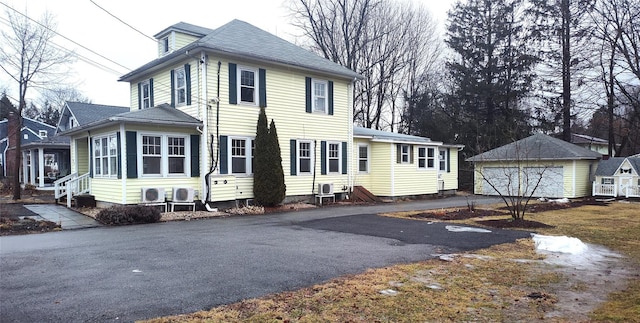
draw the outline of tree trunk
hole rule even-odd
[[[562,139],[568,142],[571,142],[571,77],[570,68],[571,62],[570,41],[571,37],[570,30],[571,21],[570,0],[562,0],[561,4],[562,20],[562,81],[563,85],[562,98],[563,132]]]

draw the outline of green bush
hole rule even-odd
[[[253,188],[254,198],[257,204],[264,206],[275,206],[280,204],[284,199],[286,195],[286,186],[284,181],[284,177],[281,154],[275,123],[273,120],[268,128],[267,124],[267,120],[264,108],[261,108],[256,129],[254,160],[254,181]]]
[[[102,210],[97,214],[96,219],[101,222],[108,225],[122,225],[144,223],[151,223],[158,222],[161,217],[160,211],[156,207],[141,206],[137,205],[135,206],[116,206]]]

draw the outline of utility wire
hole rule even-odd
[[[123,68],[128,71],[131,71],[132,69],[125,66],[108,58],[103,55],[96,52],[90,49],[85,46],[80,44],[50,28],[33,19],[19,11],[15,9],[3,2],[0,3],[4,6],[13,11],[35,23],[44,28],[69,41],[78,46],[110,62]]]
[[[157,40],[149,36],[132,26],[113,14],[104,8],[102,7],[92,0],[90,0],[90,2],[114,18],[130,28],[147,38],[153,41],[154,43]]]

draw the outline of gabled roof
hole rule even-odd
[[[44,130],[47,131],[47,136],[51,137],[55,135],[55,127],[50,125],[27,117],[23,117],[23,125],[21,129],[22,130],[28,129],[31,132],[38,135],[40,130]],[[8,121],[9,120],[5,119],[0,122],[0,138],[6,138],[8,135]]]
[[[118,81],[132,81],[145,73],[150,72],[164,63],[175,61],[186,57],[185,53],[196,50],[207,50],[236,57],[292,66],[307,70],[325,73],[349,79],[362,78],[358,73],[313,53],[265,31],[250,24],[236,19],[214,30],[198,40],[169,54],[154,60],[131,72],[121,77]]]
[[[201,121],[177,109],[171,107],[165,104],[156,107],[122,113],[115,115],[78,127],[73,128],[62,132],[61,134],[68,135],[89,130],[120,123],[140,124],[163,125],[185,127],[195,127],[203,125]]]
[[[83,126],[102,119],[118,114],[130,111],[129,107],[114,106],[77,102],[66,102],[66,105],[72,114],[79,126]]]
[[[572,143],[577,144],[597,144],[608,145],[608,140],[591,136],[580,134],[572,134],[571,141]]]
[[[154,35],[154,38],[158,39],[172,31],[182,32],[183,33],[193,35],[197,37],[202,37],[214,31],[213,30],[205,27],[198,26],[183,22],[178,23],[168,27]]]
[[[22,149],[37,148],[41,147],[48,148],[70,148],[70,137],[66,136],[54,135],[56,136],[44,138],[39,140],[27,143],[21,146]]]
[[[640,157],[630,156],[632,157],[613,157],[606,160],[601,160],[598,164],[595,174],[595,176],[611,176],[615,175],[617,171],[625,160],[628,160],[631,165],[635,170],[636,174],[640,174]]]
[[[354,137],[365,138],[369,138],[375,141],[385,141],[399,143],[412,143],[421,144],[438,145],[442,145],[442,142],[434,142],[429,138],[410,135],[396,133],[379,130],[372,129],[360,127],[354,127]]]
[[[467,159],[467,161],[475,162],[490,161],[540,160],[593,160],[601,158],[602,155],[593,151],[544,134],[536,134],[520,140],[494,149]]]

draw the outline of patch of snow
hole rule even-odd
[[[443,289],[439,284],[435,283],[432,284],[427,286],[429,288],[435,290],[441,290]]]
[[[460,255],[456,254],[442,254],[444,255],[439,255],[438,258],[443,261],[447,261],[450,262],[454,260],[455,258],[456,257]]]
[[[389,296],[395,296],[399,293],[398,292],[392,289],[384,289],[386,290],[381,290],[380,293],[381,294]]]
[[[492,231],[488,230],[479,228],[466,227],[460,226],[448,225],[444,228],[451,232],[470,232],[485,233],[489,233]]]
[[[142,271],[137,269],[132,270],[133,273],[142,273]]]
[[[560,199],[555,199],[555,200],[553,199],[549,200],[549,202],[554,203],[563,204],[568,203],[570,202],[568,198],[562,198]]]
[[[537,199],[537,200],[541,202],[545,202],[548,200],[546,198],[542,197],[541,197]]]
[[[587,245],[583,243],[583,242],[576,238],[564,236],[547,236],[543,235],[533,234],[532,238],[536,246],[536,250],[540,250],[554,252],[574,254],[581,254],[587,251]]]
[[[548,256],[544,261],[551,264],[582,270],[593,272],[599,272],[609,268],[610,264],[613,260],[623,258],[621,255],[599,245],[586,244],[576,238],[561,236],[546,236],[533,234],[533,238],[538,252]]]

